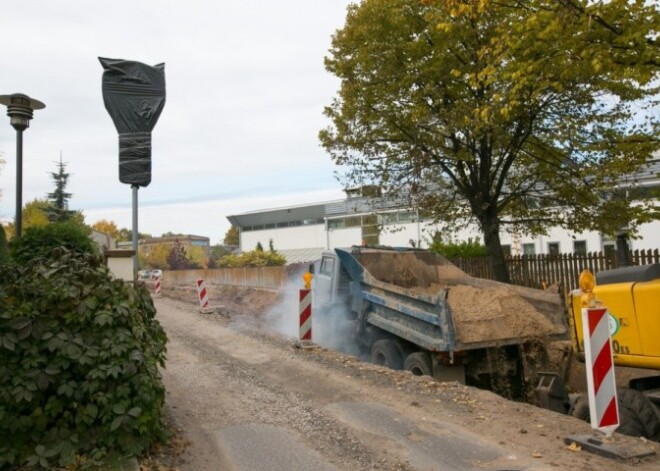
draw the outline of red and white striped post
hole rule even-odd
[[[161,296],[161,277],[157,277],[155,283],[155,292],[156,296]]]
[[[619,425],[619,418],[615,378],[609,327],[609,314],[606,308],[582,308],[582,315],[583,333],[589,402],[591,427],[604,433],[609,437]]]
[[[199,300],[201,308],[206,309],[209,305],[208,293],[206,287],[205,281],[202,279],[197,279],[197,287]]]
[[[311,293],[311,289],[300,289],[299,294],[299,342],[312,342],[312,310],[311,301],[312,297]]]

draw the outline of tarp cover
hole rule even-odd
[[[119,134],[119,180],[123,183],[146,187],[151,181],[151,133],[161,113],[165,103],[165,76],[163,63],[151,66],[139,62],[98,57],[104,69],[102,80],[102,89],[105,106],[112,119]]]

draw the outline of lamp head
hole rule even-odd
[[[0,104],[7,106],[7,114],[10,118],[10,124],[18,131],[22,131],[29,127],[29,122],[33,116],[33,111],[36,110],[45,108],[45,104],[24,94],[18,93],[10,95],[0,95]]]

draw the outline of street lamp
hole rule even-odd
[[[22,233],[22,132],[29,127],[29,122],[33,116],[33,111],[45,108],[45,104],[38,100],[31,98],[24,94],[17,93],[10,95],[0,95],[0,104],[7,106],[7,114],[10,118],[10,123],[16,131],[16,153],[17,157],[16,169],[16,208],[15,231],[15,237],[21,237]]]

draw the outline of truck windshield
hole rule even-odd
[[[332,276],[334,265],[334,258],[328,257],[323,257],[321,262],[321,266],[319,272],[322,275]]]

